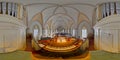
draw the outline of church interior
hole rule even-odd
[[[27,60],[57,60],[55,59],[62,60],[120,60],[120,32],[120,1],[118,0],[0,0],[0,60],[22,60],[20,59]]]

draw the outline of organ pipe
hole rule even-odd
[[[108,16],[107,13],[107,7],[106,6],[107,4],[105,2],[105,15]]]
[[[0,1],[0,14],[2,14],[2,3]]]
[[[100,12],[97,12],[97,14],[99,14],[98,16],[100,15],[101,16],[101,18],[105,18],[106,17],[114,14],[120,14],[120,13],[117,13],[117,12],[120,12],[119,8],[120,8],[119,4],[120,5],[120,3],[117,3],[117,2],[108,2],[108,3],[103,3],[103,4],[98,5],[97,9],[100,9],[98,11],[100,11]],[[101,15],[100,14],[101,14]],[[100,17],[99,18],[100,18]]]
[[[111,15],[111,4],[109,2],[109,15]]]
[[[0,2],[0,14],[10,15],[11,16],[19,18],[17,19],[22,19],[23,17],[23,6],[21,4],[9,2]]]
[[[117,14],[116,7],[116,2],[114,2],[114,14]]]

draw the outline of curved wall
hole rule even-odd
[[[119,18],[120,20],[120,15],[111,15],[111,16],[104,18],[97,23],[94,27],[95,33],[95,37],[94,35],[95,39],[95,42],[94,40],[95,46],[95,48],[99,50],[103,50],[112,52],[119,53],[120,49],[120,36],[119,38],[120,34],[120,22]]]
[[[12,52],[13,51],[20,50],[24,50],[26,46],[26,27],[22,21],[18,19],[11,16],[4,15],[0,15],[0,53]]]

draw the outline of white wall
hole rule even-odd
[[[18,19],[11,16],[4,15],[0,15],[0,53],[13,52],[11,51],[20,50],[24,50],[26,46],[26,27],[23,22],[23,21]]]
[[[118,52],[116,53],[120,52],[120,36],[119,38],[120,33],[119,35],[120,29],[120,22],[119,18],[120,20],[120,15],[114,15],[104,18],[97,23],[94,27],[95,33],[95,39],[94,44],[95,42],[95,48],[99,50],[103,50],[113,52]]]

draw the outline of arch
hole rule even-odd
[[[37,21],[32,21],[32,22],[29,28],[30,28],[29,33],[32,33],[33,35],[34,30],[33,32],[34,26],[38,26],[38,37],[39,39],[41,35],[42,37],[42,28],[41,24]]]
[[[57,26],[61,25],[62,26],[65,27],[65,26],[68,26],[68,23],[67,23],[68,21],[65,20],[61,20],[61,21],[60,20],[55,20],[56,21],[51,24],[51,27],[52,25],[56,25],[55,28],[57,28]],[[61,21],[63,21],[61,22]],[[57,24],[57,25],[56,24]]]
[[[32,18],[29,23],[31,23],[35,21],[37,21],[41,24],[42,24],[42,13],[40,12],[38,13],[32,17]],[[38,20],[38,19],[39,19],[40,20]]]
[[[48,21],[45,21],[44,25],[45,24],[50,20],[53,20],[51,19],[57,15],[62,15],[63,17],[63,15],[69,18],[69,20],[73,22],[74,23],[75,22],[72,17],[66,14],[62,13],[58,13],[56,14],[55,14],[51,16],[46,20]]]
[[[66,22],[62,22],[64,23],[59,23],[55,24],[54,22],[55,25],[53,29],[55,30],[56,29],[59,27],[63,27],[66,31],[67,30],[68,26]]]
[[[70,34],[73,36],[75,36],[76,32],[75,34],[76,27],[75,26],[77,25],[73,24],[72,24],[70,28]]]
[[[51,8],[56,7],[58,6],[50,6],[45,8],[40,12],[43,12],[48,9]]]
[[[82,37],[82,28],[85,27],[86,27],[87,31],[88,34],[87,35],[89,34],[92,33],[92,28],[88,22],[86,21],[82,21],[78,26],[78,36]]]
[[[50,31],[50,27],[47,23],[44,28],[44,33],[41,35],[48,37],[51,35]]]
[[[81,31],[82,35],[81,37],[83,38],[87,38],[87,33],[88,35],[87,31],[88,31],[86,27],[84,25],[82,28],[82,33]]]
[[[80,12],[78,16],[78,26],[81,22],[85,21],[89,23],[90,23],[89,18],[82,12]],[[81,17],[80,19],[81,16],[86,17],[84,18],[80,21]]]
[[[33,31],[33,36],[36,41],[38,36],[39,31],[37,23],[35,26],[34,24]]]

